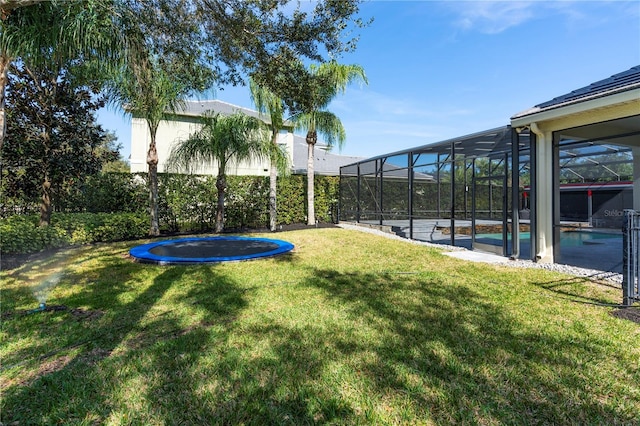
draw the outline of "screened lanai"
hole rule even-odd
[[[530,140],[528,131],[517,133],[510,125],[466,136],[373,158],[340,168],[340,220],[387,227],[397,234],[412,239],[485,250],[507,256],[519,256],[522,251],[531,253],[530,247],[521,247],[515,228],[528,234],[530,230],[530,207],[532,200],[525,188],[530,183]]]
[[[623,264],[621,231],[624,209],[640,210],[640,65],[537,105],[511,117],[511,125],[515,128],[528,129],[535,138],[536,178],[536,232],[532,235],[535,240],[535,259],[544,262],[552,262],[591,267],[602,270],[620,272]]]
[[[588,126],[566,129],[555,134],[552,186],[537,188],[536,182],[546,181],[535,177],[536,161],[530,154],[538,138],[526,128],[517,131],[508,126],[376,157],[342,167],[340,177],[340,220],[385,228],[406,238],[479,250],[516,258],[539,260],[538,239],[530,237],[537,234],[536,197],[553,195],[553,236],[556,240],[553,249],[556,262],[619,272],[622,265],[621,231],[623,210],[633,208],[634,144],[640,142],[640,116],[634,116]]]
[[[640,65],[537,105],[513,116],[508,126],[372,158],[341,168],[339,215],[340,220],[385,228],[407,238],[464,247],[543,262],[555,262],[620,273],[622,266],[622,218],[625,209],[640,210]]]

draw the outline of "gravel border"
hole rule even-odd
[[[492,263],[498,265],[514,267],[544,269],[546,270],[560,272],[579,277],[584,277],[596,280],[606,281],[620,286],[621,289],[623,276],[617,273],[576,267],[567,265],[552,263],[537,263],[530,260],[512,260],[505,258],[504,262]],[[414,240],[407,239],[394,234],[382,231],[373,227],[349,224],[345,223],[341,223],[336,226],[345,229],[369,233],[392,239],[399,240],[409,243],[437,248],[447,251],[470,251],[466,248],[442,244],[438,244]]]

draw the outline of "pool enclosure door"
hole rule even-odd
[[[475,158],[473,162],[472,223],[472,232],[471,236],[473,249],[489,252],[505,256],[510,254],[511,235],[509,221],[509,193],[510,189],[508,185],[509,158],[506,154],[498,157],[485,157]]]

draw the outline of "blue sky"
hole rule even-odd
[[[332,102],[329,109],[341,118],[347,133],[347,140],[342,149],[334,148],[335,153],[369,157],[436,142],[508,124],[511,116],[530,107],[640,64],[640,1],[423,1],[374,1],[365,2],[360,9],[362,18],[374,17],[374,23],[361,31],[357,50],[342,57],[339,62],[358,64],[365,69],[370,83],[365,87],[353,86]],[[102,110],[98,119],[106,129],[114,131],[123,147],[122,154],[127,159],[130,152],[130,123],[120,112]],[[227,87],[214,94],[218,99],[248,108],[253,106],[246,88]]]

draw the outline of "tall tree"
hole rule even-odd
[[[257,84],[268,89],[282,98],[290,111],[295,111],[308,95],[304,89],[312,78],[303,62],[323,62],[328,57],[337,57],[356,48],[358,37],[353,31],[370,24],[357,17],[361,0],[318,0],[311,3],[295,2],[288,0],[194,0],[201,15],[207,43],[216,62],[215,67],[219,82],[243,84],[245,75],[250,75]]]
[[[53,0],[49,1],[25,0],[12,1],[2,0],[0,6],[2,17],[0,21],[0,150],[3,143],[6,131],[5,108],[5,94],[9,67],[14,59],[20,58],[34,67],[55,67],[66,60],[82,58],[85,63],[92,59],[100,60],[100,68],[104,70],[119,62],[124,44],[121,32],[117,30],[113,16],[117,16],[117,0],[93,0],[71,1]]]
[[[267,159],[271,156],[275,156],[272,161],[280,165],[285,165],[286,161],[282,152],[278,150],[273,150],[270,141],[269,134],[261,120],[241,113],[237,113],[227,116],[217,114],[207,113],[201,118],[202,124],[201,129],[190,135],[187,139],[179,141],[172,149],[168,163],[174,168],[192,171],[204,166],[211,165],[217,166],[218,170],[216,185],[218,196],[217,203],[215,232],[222,232],[224,228],[224,211],[225,197],[227,188],[226,173],[227,166],[234,163]]]
[[[204,90],[213,83],[214,73],[208,66],[207,58],[197,18],[189,2],[184,0],[147,0],[143,1],[123,0],[126,6],[122,16],[119,21],[128,42],[128,52],[129,58],[119,71],[107,85],[107,93],[111,103],[121,107],[127,112],[146,121],[150,136],[150,143],[147,154],[150,216],[150,235],[154,236],[160,233],[158,213],[158,171],[157,132],[161,121],[183,108],[185,99],[195,92]]]
[[[354,82],[368,83],[363,67],[357,65],[342,65],[333,60],[319,65],[311,65],[309,74],[313,77],[305,87],[308,96],[300,107],[301,111],[290,118],[295,122],[296,129],[307,131],[306,140],[308,146],[307,169],[307,224],[312,226],[316,224],[314,197],[314,149],[318,139],[318,132],[322,135],[329,148],[336,144],[341,148],[346,138],[346,133],[340,119],[333,113],[327,110],[329,103],[340,93],[344,93],[348,85]]]
[[[259,85],[251,78],[249,84],[252,99],[256,108],[261,115],[266,115],[267,120],[266,123],[271,132],[271,138],[272,148],[276,150],[280,149],[278,142],[278,137],[281,130],[285,128],[285,121],[284,116],[285,106],[283,101],[276,95],[268,89]],[[269,227],[272,232],[276,230],[277,220],[277,177],[279,167],[277,163],[277,157],[271,155],[270,174],[269,205]]]
[[[108,93],[111,101],[124,106],[134,117],[141,118],[146,121],[150,136],[150,142],[147,154],[147,159],[149,182],[150,236],[156,236],[160,233],[158,213],[158,171],[157,132],[161,121],[166,119],[173,113],[182,108],[190,90],[182,81],[178,81],[157,65],[147,65],[143,68],[134,70],[125,70],[119,79],[115,80]]]
[[[241,84],[245,75],[252,75],[262,85],[279,94],[290,109],[306,96],[300,88],[310,79],[300,59],[323,61],[325,56],[336,57],[355,48],[358,38],[349,34],[352,29],[368,25],[356,17],[361,0],[317,0],[312,7],[299,3],[293,10],[291,0],[47,0],[0,0],[0,117],[0,147],[4,136],[4,95],[7,68],[13,59],[31,55],[33,65],[43,52],[54,50],[58,56],[87,59],[93,57],[99,60],[97,70],[110,75],[110,67],[119,68],[123,62],[144,64],[150,45],[162,64],[167,57],[172,64],[193,64],[194,57],[209,67],[191,67],[191,72],[182,72],[189,67],[180,66],[168,72],[178,78],[183,77],[209,79],[213,75],[219,83]]]
[[[144,37],[144,45],[151,45],[171,58],[181,57],[191,63],[194,54],[209,65],[209,73],[214,75],[219,83],[242,84],[245,75],[253,75],[257,82],[278,94],[291,110],[306,94],[299,88],[310,79],[300,59],[322,62],[326,56],[336,57],[355,48],[359,37],[350,31],[368,25],[357,17],[361,0],[318,0],[311,6],[285,0],[54,0],[0,0],[0,146],[4,136],[4,92],[7,68],[13,59],[31,55],[33,65],[42,52],[54,50],[57,55],[69,58],[99,58],[99,71],[111,67],[119,68],[123,61],[140,62],[139,52],[146,56],[147,51],[140,49],[140,35]],[[205,68],[193,68],[196,74]],[[185,62],[171,60],[174,64]]]
[[[95,112],[104,104],[89,87],[80,87],[72,82],[69,70],[62,68],[54,70],[34,68],[19,62],[9,75],[9,88],[7,100],[7,108],[10,119],[8,125],[10,131],[2,148],[4,164],[3,179],[8,191],[19,190],[24,197],[30,198],[38,194],[41,200],[40,226],[49,225],[55,193],[60,195],[64,187],[74,182],[82,182],[86,177],[99,172],[103,164],[117,157],[117,153],[108,148],[108,135],[96,122]]]

